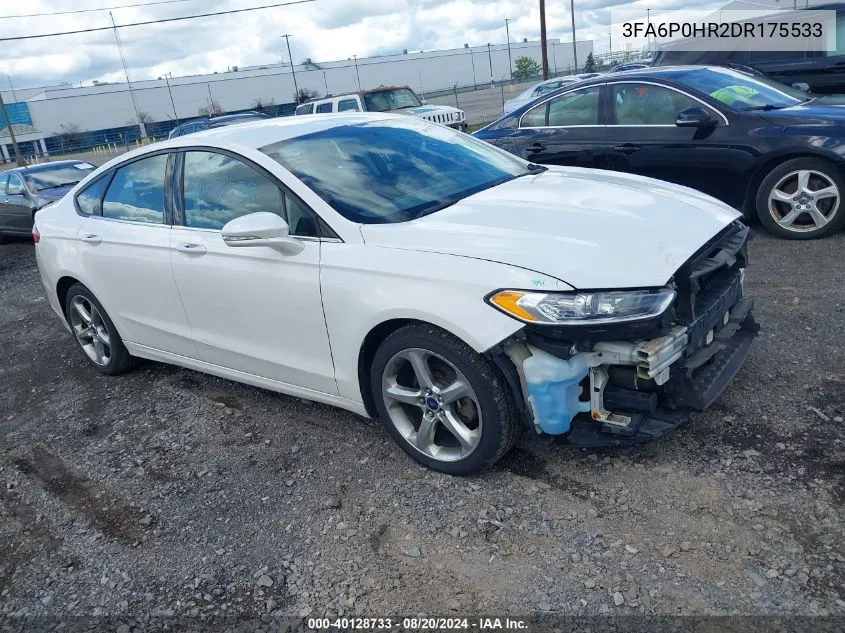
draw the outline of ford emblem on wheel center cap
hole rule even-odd
[[[428,396],[425,400],[426,407],[431,411],[437,411],[440,407],[438,400],[433,396]]]

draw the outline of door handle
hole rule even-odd
[[[178,250],[188,253],[193,254],[201,255],[207,253],[207,247],[201,244],[189,243],[183,243],[178,245]]]
[[[101,236],[94,234],[82,234],[79,238],[83,241],[91,244],[96,245],[100,244],[102,240]]]
[[[535,153],[544,151],[547,147],[545,145],[538,142],[535,142],[527,148],[530,152]]]
[[[613,147],[613,151],[619,152],[625,154],[631,154],[637,152],[642,148],[640,146],[633,144],[627,143],[622,145]]]

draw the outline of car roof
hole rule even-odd
[[[61,160],[59,161],[53,161],[46,163],[21,167],[17,167],[1,171],[0,175],[14,172],[17,173],[26,173],[42,171],[48,171],[53,168],[84,163],[91,164],[86,161],[78,160]]]

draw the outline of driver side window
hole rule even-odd
[[[707,109],[700,102],[684,94],[669,88],[652,84],[634,83],[621,83],[612,85],[611,96],[614,114],[615,125],[626,126],[660,125],[674,126],[679,112],[694,107]]]

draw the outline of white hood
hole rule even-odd
[[[549,275],[582,289],[651,287],[664,285],[687,258],[740,214],[720,201],[692,189],[652,179],[615,172],[576,168],[551,167],[546,173],[518,178],[471,196],[447,208],[411,222],[361,226],[366,244],[451,254],[509,264]]]

